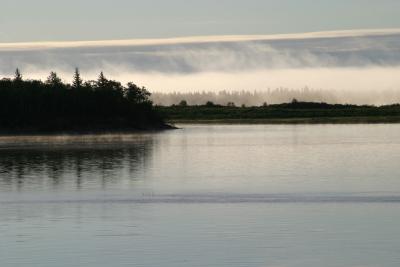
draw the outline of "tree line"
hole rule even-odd
[[[163,120],[153,107],[149,91],[144,87],[140,87],[131,82],[124,85],[117,81],[106,78],[102,71],[96,80],[84,81],[81,77],[78,67],[74,73],[72,83],[64,83],[56,72],[51,72],[45,81],[30,79],[25,80],[17,68],[14,78],[4,78],[0,80],[0,130],[17,129],[44,130],[108,130],[134,128],[152,128],[164,125]]]
[[[218,105],[229,106],[234,105],[238,107],[243,105],[248,106],[261,106],[266,102],[269,104],[276,104],[287,103],[291,101],[295,98],[301,101],[310,102],[323,102],[335,104],[375,105],[378,106],[400,103],[400,92],[399,88],[366,88],[363,90],[357,90],[323,89],[303,87],[305,88],[279,88],[260,90],[246,90],[236,91],[232,90],[222,91],[205,91],[169,92],[153,91],[151,97],[154,104],[161,106],[179,105],[182,100],[186,101],[188,105],[203,105],[209,101]]]

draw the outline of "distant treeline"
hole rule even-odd
[[[353,104],[362,105],[366,104],[371,105],[385,105],[389,104],[400,103],[400,90],[392,89],[381,89],[359,91],[355,90],[332,90],[315,89],[306,87],[301,89],[278,88],[259,91],[228,91],[210,92],[206,91],[198,92],[173,92],[169,93],[153,92],[151,98],[156,105],[168,106],[179,104],[182,100],[186,101],[189,105],[203,105],[208,101],[221,105],[233,104],[237,106],[260,106],[265,103],[272,104],[277,104],[290,102],[294,98],[307,102],[321,102],[343,104]]]
[[[97,80],[83,81],[77,68],[74,73],[72,83],[65,83],[52,71],[46,81],[34,80],[25,80],[17,68],[14,79],[6,78],[0,79],[0,131],[14,131],[18,132],[33,131],[99,131],[160,128],[164,126],[161,116],[156,112],[150,99],[150,93],[143,87],[139,87],[133,83],[129,83],[125,86],[117,81],[107,79],[101,71]]]
[[[169,93],[153,92],[151,98],[156,105],[166,106],[177,105],[182,101],[186,101],[188,105],[203,105],[209,101],[219,105],[230,105],[234,104],[236,106],[262,106],[264,103],[273,104],[290,102],[294,98],[306,101],[335,103],[336,101],[334,95],[322,90],[317,90],[306,88],[299,90],[280,88],[276,89],[263,91],[229,91],[209,92],[205,91],[199,92],[175,92]]]

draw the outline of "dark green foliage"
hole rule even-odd
[[[46,82],[35,80],[24,80],[17,69],[14,80],[3,78],[0,82],[0,131],[18,131],[22,132],[31,131],[105,131],[139,129],[152,129],[164,127],[163,121],[154,108],[152,103],[149,99],[150,93],[144,88],[140,88],[130,82],[126,87],[115,81],[106,79],[103,73],[100,74],[98,81],[89,81],[84,83],[81,78],[78,69],[76,69],[72,85],[63,83],[55,72],[51,72]]]
[[[128,83],[127,85],[126,92],[126,96],[129,102],[130,101],[131,103],[150,104],[151,104],[151,101],[149,99],[149,98],[151,95],[147,90],[145,87],[138,87],[136,84],[132,83]]]
[[[188,106],[187,101],[186,100],[182,100],[181,102],[180,100],[179,106],[184,107]]]
[[[230,104],[226,106],[212,105],[193,106],[181,107],[176,106],[164,107],[157,107],[162,114],[168,119],[172,121],[185,121],[217,120],[221,121],[228,120],[275,120],[286,121],[289,119],[312,119],[306,121],[313,122],[335,121],[339,122],[342,121],[389,122],[400,121],[400,105],[390,105],[377,107],[375,106],[367,106],[347,105],[307,102],[301,102],[296,100],[289,103],[270,105],[264,104],[259,107],[235,107]]]
[[[101,72],[98,78],[97,83],[97,87],[101,89],[102,89],[106,88],[109,81],[106,79],[103,73],[104,72]]]
[[[63,86],[64,86],[61,79],[57,76],[56,72],[51,72],[46,81],[46,84],[50,86],[55,88],[59,88]]]
[[[81,78],[80,73],[78,68],[76,68],[75,71],[73,79],[72,88],[74,89],[78,89],[82,88],[83,80]]]
[[[17,68],[15,72],[14,82],[15,80],[15,82],[19,82],[22,81],[22,76],[18,68]]]
[[[210,101],[207,101],[205,105],[205,106],[209,107],[213,107],[216,105],[212,102]]]

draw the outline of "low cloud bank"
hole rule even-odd
[[[270,36],[228,36],[183,38],[177,39],[60,43],[0,44],[0,76],[10,76],[16,67],[20,68],[27,78],[45,78],[50,70],[56,70],[65,80],[69,80],[74,68],[79,66],[85,79],[96,79],[97,75],[102,69],[109,78],[121,80],[125,82],[130,81],[148,87],[151,91],[164,93],[206,91],[216,92],[224,90],[237,92],[242,90],[266,92],[270,89],[279,88],[289,88],[297,90],[307,87],[320,91],[321,100],[349,103],[382,104],[398,102],[400,87],[400,30],[382,30],[380,31],[352,31]],[[287,99],[292,98],[294,93],[288,91]],[[268,102],[275,102],[271,97]]]

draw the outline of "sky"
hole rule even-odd
[[[60,41],[73,40],[102,40],[148,38],[157,38],[210,35],[256,35],[320,31],[386,28],[400,28],[400,1],[396,0],[257,0],[145,0],[67,0],[0,0],[1,15],[0,20],[0,42]]]
[[[400,1],[388,0],[373,1],[369,0],[278,0],[228,0],[150,0],[144,1],[130,0],[96,1],[0,0],[0,77],[10,77],[18,66],[25,78],[45,79],[50,71],[55,71],[66,81],[70,80],[75,67],[80,68],[84,79],[95,79],[101,70],[107,77],[125,82],[131,81],[147,87],[151,92],[170,92],[262,90],[281,87],[293,89],[310,88],[341,92],[341,101],[362,103],[382,104],[400,100]]]

